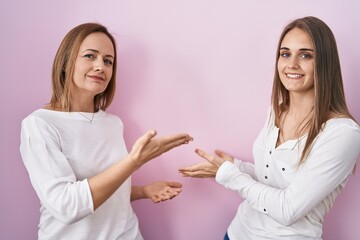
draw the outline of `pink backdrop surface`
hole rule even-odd
[[[177,168],[201,161],[194,155],[194,148],[199,147],[209,151],[219,148],[247,161],[252,161],[251,151],[252,143],[264,121],[265,113],[269,105],[276,46],[281,31],[288,21],[298,17],[313,15],[323,19],[332,29],[337,39],[341,60],[348,106],[356,119],[360,122],[360,80],[360,31],[360,2],[356,0],[338,1],[333,0],[275,1],[250,1],[184,0],[180,1],[158,0],[130,0],[116,1],[72,0],[54,1],[36,0],[30,1],[0,0],[0,30],[1,62],[0,98],[3,105],[1,112],[0,137],[1,158],[0,163],[0,240],[36,239],[39,216],[39,201],[31,185],[19,153],[20,121],[31,112],[49,101],[51,88],[50,75],[53,58],[62,38],[72,27],[85,22],[98,22],[107,26],[117,39],[119,59],[116,98],[109,111],[120,116],[125,123],[125,136],[129,149],[138,136],[150,128],[156,128],[161,135],[181,131],[189,132],[195,139],[191,144],[168,153],[149,163],[133,175],[133,183],[140,184],[162,179],[180,181],[185,185],[180,196],[166,203],[154,204],[148,200],[136,201],[133,205],[140,221],[140,228],[146,240],[182,240],[187,239],[216,240],[222,238],[242,199],[234,192],[225,189],[210,179],[184,179],[178,174]],[[324,240],[359,240],[360,191],[358,186],[360,175],[359,168],[325,219]]]

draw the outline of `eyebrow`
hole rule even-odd
[[[303,51],[310,51],[314,52],[314,50],[309,48],[301,48],[298,50]],[[289,48],[285,47],[281,47],[280,50],[291,50]]]
[[[82,52],[90,51],[94,52],[99,53],[99,51],[94,49],[86,49]],[[105,55],[105,57],[109,57],[113,58],[115,57],[109,54],[107,55]]]

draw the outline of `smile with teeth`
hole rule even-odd
[[[300,78],[304,76],[303,74],[294,74],[288,73],[285,75],[289,78],[291,78],[295,79]]]

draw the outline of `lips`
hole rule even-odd
[[[88,75],[88,77],[98,81],[105,81],[105,78],[101,76],[95,75]]]
[[[288,73],[284,74],[289,78],[294,79],[298,79],[304,76],[303,74]]]

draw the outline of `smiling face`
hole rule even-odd
[[[73,100],[82,101],[89,98],[92,101],[95,95],[104,92],[112,76],[113,71],[114,53],[114,48],[112,42],[107,36],[107,35],[101,32],[95,32],[87,36],[81,44],[76,60],[72,84],[73,84],[72,96]]]
[[[280,79],[285,88],[291,93],[303,93],[311,91],[314,91],[314,80],[315,58],[315,50],[311,40],[308,34],[302,30],[298,28],[294,28],[287,33],[281,43],[280,49],[279,50],[280,52],[278,61],[277,66]]]

